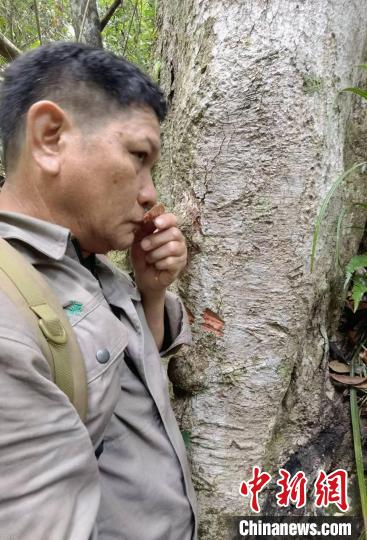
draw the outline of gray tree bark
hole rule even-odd
[[[333,201],[320,240],[316,271],[310,274],[310,256],[313,228],[323,197],[344,168],[367,154],[360,142],[361,120],[366,114],[349,94],[336,98],[339,89],[358,83],[359,64],[366,60],[367,1],[351,2],[344,0],[325,1],[263,0],[161,0],[159,7],[159,32],[158,54],[162,58],[160,81],[171,101],[171,110],[163,131],[163,153],[158,177],[163,200],[180,216],[189,241],[190,264],[178,287],[192,318],[195,346],[172,359],[168,368],[175,394],[175,407],[183,429],[189,434],[193,477],[200,503],[200,539],[226,538],[225,516],[249,514],[248,506],[239,494],[240,482],[250,478],[254,464],[275,475],[280,465],[306,471],[311,486],[320,467],[330,470],[352,462],[347,408],[327,377],[329,339],[340,315],[342,273],[335,270],[335,221],[344,200],[366,201],[366,176],[358,174]],[[349,228],[342,252],[345,261],[357,251],[361,232]],[[274,489],[270,488],[261,496],[263,515],[277,512]],[[363,215],[352,214],[349,223],[363,225]],[[306,511],[314,510],[311,499]]]
[[[103,47],[100,29],[100,21],[97,9],[96,0],[71,0],[70,5],[71,5],[72,21],[76,39],[80,41],[96,47]]]

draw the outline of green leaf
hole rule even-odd
[[[347,273],[354,273],[356,270],[361,269],[367,267],[367,254],[360,254],[362,255],[357,255],[352,257],[352,258],[347,265],[346,270]]]
[[[367,91],[357,87],[347,87],[349,88],[345,88],[339,91],[339,93],[344,92],[350,92],[360,96],[364,98],[365,99],[367,99]]]
[[[367,282],[365,278],[356,275],[353,281],[352,294],[352,296],[354,304],[354,312],[356,312],[364,294],[367,292]]]
[[[352,278],[355,271],[364,268],[366,264],[366,260],[363,258],[367,256],[365,255],[357,255],[353,257],[352,258],[347,265],[346,270],[346,276],[343,289],[346,291]],[[356,283],[356,276],[354,280]]]
[[[365,209],[367,209],[367,203],[353,203],[354,204],[351,206],[356,206],[361,207]]]
[[[346,267],[346,279],[349,281],[355,271],[367,267],[367,254],[363,254],[361,255],[357,255],[352,257],[352,258],[348,263]]]
[[[311,260],[310,268],[311,272],[313,271],[318,238],[319,234],[320,227],[323,220],[329,203],[332,197],[337,189],[347,177],[351,174],[357,169],[367,164],[367,162],[362,162],[354,165],[337,178],[334,182],[326,196],[323,202],[319,213],[317,218],[312,241]]]

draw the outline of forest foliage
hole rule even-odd
[[[72,24],[70,0],[0,0],[0,32],[23,52],[49,42],[64,40],[76,40]],[[123,0],[117,8],[102,32],[103,43],[105,48],[125,57],[137,64],[145,71],[151,72],[152,60],[152,51],[156,36],[155,27],[155,17],[156,11],[155,0]],[[101,21],[113,3],[113,0],[97,0],[97,6],[100,19]],[[0,66],[7,63],[4,58],[0,58]],[[82,0],[83,5],[88,0]]]

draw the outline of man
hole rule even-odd
[[[160,147],[159,124],[167,110],[160,89],[134,66],[110,53],[79,44],[56,43],[35,49],[14,61],[6,72],[1,94],[0,118],[7,179],[0,196],[0,234],[43,274],[69,317],[85,360],[88,386],[88,416],[85,427],[65,394],[55,385],[39,343],[10,301],[1,293],[0,328],[0,464],[0,538],[16,540],[71,540],[98,539],[190,540],[195,537],[194,498],[183,441],[170,406],[165,374],[159,356],[190,340],[183,308],[177,297],[165,291],[186,265],[186,245],[173,214],[165,213],[155,220],[156,232],[143,237],[141,226],[145,209],[156,203],[157,195],[150,175]],[[130,248],[136,283],[98,254]]]

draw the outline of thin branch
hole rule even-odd
[[[115,0],[104,16],[101,20],[100,25],[100,31],[102,32],[108,23],[119,6],[121,6],[122,8],[123,0]]]
[[[79,35],[77,41],[78,42],[79,42],[82,36],[83,30],[84,32],[84,27],[86,19],[88,8],[89,8],[90,0],[87,0],[85,8],[81,25]]]
[[[14,9],[14,4],[15,3],[11,2],[10,11],[8,17],[9,22],[10,40],[13,41],[14,41],[13,23]]]
[[[39,13],[37,0],[34,0],[34,6],[36,22],[38,34],[40,45],[42,45],[41,27],[40,26]]]
[[[136,3],[135,3],[133,12],[131,17],[127,34],[126,39],[123,50],[123,55],[124,55],[126,50],[129,38],[131,28],[138,5],[138,1],[140,0],[136,0]]]
[[[138,15],[138,28],[135,34],[135,43],[137,44],[139,41],[141,33],[142,23],[143,4],[143,2],[144,1],[140,0],[140,8],[137,13]]]
[[[0,55],[7,60],[10,61],[14,59],[21,54],[21,51],[9,40],[1,33],[0,34]]]

